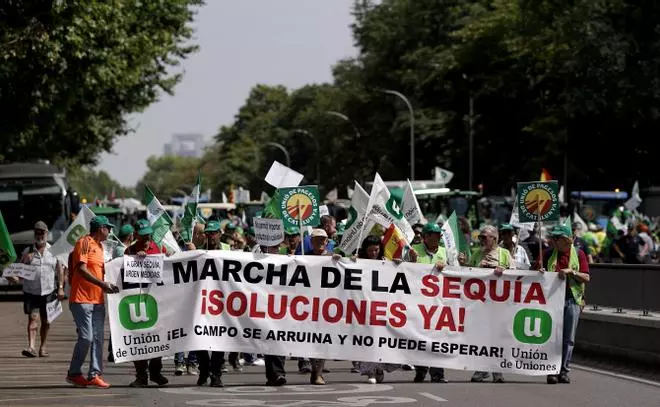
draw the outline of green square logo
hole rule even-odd
[[[279,195],[279,209],[285,228],[300,226],[317,226],[320,222],[320,212],[319,208],[320,198],[318,187],[314,186],[298,186],[300,187],[282,188],[278,189]]]
[[[146,294],[140,294],[123,297],[118,306],[118,313],[121,325],[128,330],[133,330],[146,329],[155,325],[158,320],[158,305],[156,300],[153,296]]]
[[[546,182],[526,182],[517,184],[517,197],[516,208],[518,211],[520,222],[558,221],[560,215],[559,186],[557,181],[548,181]]]
[[[548,341],[552,332],[552,318],[548,312],[542,310],[532,309],[522,309],[515,315],[513,323],[513,332],[515,337],[519,342],[529,344],[542,344]]]
[[[77,225],[73,227],[73,228],[69,233],[66,238],[67,241],[70,245],[75,246],[78,240],[82,237],[87,234],[87,231],[84,226],[80,225]]]

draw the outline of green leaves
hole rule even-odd
[[[3,146],[0,161],[17,161],[41,158],[57,161],[66,158],[80,164],[94,163],[99,153],[110,150],[117,137],[128,134],[131,129],[125,118],[127,114],[140,111],[157,100],[160,91],[171,93],[181,77],[170,69],[197,49],[189,43],[193,32],[190,26],[195,8],[203,3],[199,0],[181,0],[110,2],[72,0],[63,2],[13,2],[1,10],[10,17],[0,30],[0,133]]]

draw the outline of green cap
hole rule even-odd
[[[442,230],[440,226],[436,223],[428,223],[423,227],[422,232],[422,234],[425,235],[435,233],[442,233]]]
[[[237,229],[237,226],[232,222],[230,222],[225,225],[225,230],[229,231],[233,231]]]
[[[499,230],[502,231],[514,231],[515,229],[512,225],[508,223],[503,223],[505,224],[501,224]]]
[[[145,219],[141,219],[136,222],[137,235],[142,236],[152,235],[153,233],[153,229],[149,223],[149,221]]]
[[[287,227],[285,230],[285,235],[290,236],[295,235],[299,235],[300,233],[300,228],[296,226],[290,226],[292,227]]]
[[[132,225],[128,224],[124,224],[120,229],[118,235],[121,239],[122,238],[134,233],[135,230],[134,229]]]
[[[102,215],[98,215],[93,217],[90,222],[90,228],[99,228],[105,226],[109,228],[114,228],[114,224],[110,223],[107,217]]]
[[[562,237],[569,238],[569,239],[573,237],[572,233],[572,229],[570,225],[562,224],[563,225],[558,225],[554,226],[550,232],[551,237]]]
[[[217,221],[210,221],[206,224],[205,233],[215,232],[219,232],[221,230],[220,223]]]

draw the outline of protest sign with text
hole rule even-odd
[[[423,365],[472,370],[511,372],[530,375],[557,374],[561,363],[562,331],[565,284],[555,273],[510,270],[498,278],[488,269],[447,268],[440,274],[434,272],[432,265],[364,260],[338,262],[327,256],[283,256],[224,251],[189,251],[165,259],[163,280],[160,284],[142,285],[123,283],[121,277],[122,259],[106,264],[106,279],[123,288],[119,294],[107,295],[114,356],[117,362],[140,360],[186,351],[203,349],[304,357]]]
[[[129,283],[159,283],[162,279],[162,274],[164,265],[164,255],[158,254],[159,255],[133,256],[126,255],[123,257],[124,277],[123,281]]]
[[[25,280],[34,280],[39,270],[39,266],[25,264],[21,263],[14,263],[7,266],[2,272],[2,276],[6,278],[11,277],[21,278]]]
[[[283,242],[284,238],[284,229],[282,219],[253,218],[255,237],[259,245],[266,246],[276,246]]]

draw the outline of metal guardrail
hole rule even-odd
[[[650,311],[660,312],[660,265],[604,264],[590,264],[591,280],[586,289],[586,301],[589,306],[598,311],[598,306],[617,308],[617,312],[621,312],[625,309],[640,310],[643,315],[648,315]]]

